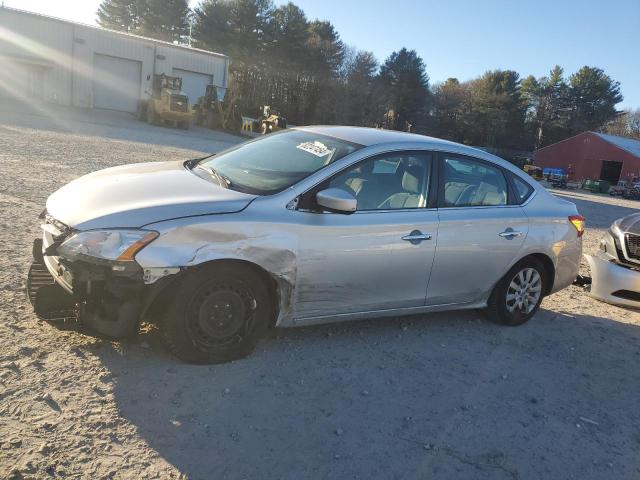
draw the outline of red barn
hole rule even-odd
[[[614,184],[621,180],[631,181],[640,177],[640,141],[628,138],[593,132],[585,132],[537,150],[534,155],[534,164],[541,167],[563,168],[568,174],[570,180],[581,181],[585,179],[606,180]]]

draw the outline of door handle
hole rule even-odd
[[[407,241],[415,245],[419,243],[424,240],[431,240],[433,235],[423,233],[418,230],[414,230],[409,234],[402,237],[401,236],[402,240]]]
[[[523,233],[519,231],[507,230],[497,234],[501,237],[510,239],[516,237],[520,237],[524,234]]]

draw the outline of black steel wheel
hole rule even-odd
[[[184,276],[175,293],[175,299],[162,325],[163,337],[168,347],[178,358],[191,363],[221,363],[244,357],[252,351],[270,323],[273,313],[273,300],[268,287],[260,276],[249,267],[239,264],[220,264],[202,268]]]

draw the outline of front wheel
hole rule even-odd
[[[175,356],[186,362],[200,364],[221,363],[245,357],[252,352],[259,339],[263,336],[272,318],[273,312],[269,289],[263,280],[251,268],[237,265],[219,265],[203,267],[187,275],[178,286],[173,302],[162,325],[163,337],[168,348]]]
[[[496,323],[511,326],[521,325],[533,317],[539,308],[545,293],[548,279],[547,274],[542,264],[534,258],[527,258],[517,263],[496,285],[489,299],[487,312],[490,319]]]

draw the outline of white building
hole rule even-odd
[[[23,98],[29,101],[40,100],[86,108],[103,108],[136,113],[138,101],[142,98],[148,98],[154,73],[180,76],[183,80],[183,89],[192,102],[205,93],[206,84],[227,87],[229,58],[225,55],[86,25],[80,24],[19,10],[0,7],[0,102],[3,96]]]

